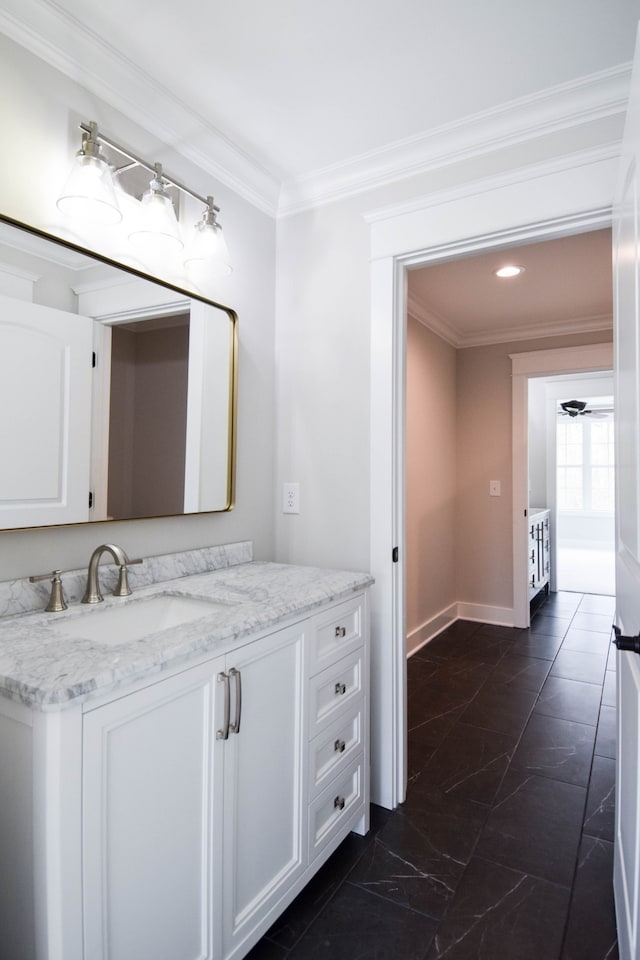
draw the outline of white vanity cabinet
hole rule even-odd
[[[85,713],[83,727],[83,887],[86,958],[115,960],[230,957],[304,869],[301,829],[303,795],[301,771],[303,752],[303,627],[296,626],[268,636],[227,655]],[[229,720],[224,719],[228,694]]]
[[[182,958],[189,960],[214,957],[214,942],[220,939],[220,930],[208,922],[215,898],[215,869],[220,860],[220,843],[214,840],[220,829],[222,775],[220,751],[215,739],[218,708],[216,672],[224,667],[224,660],[203,665],[86,712],[83,723],[82,764],[82,891],[85,958],[120,960],[132,957]]]
[[[0,699],[0,749],[5,738],[31,752],[15,791],[30,792],[34,804],[14,802],[13,822],[0,811],[0,846],[18,830],[31,835],[32,853],[18,863],[17,844],[10,847],[15,862],[0,868],[3,885],[9,876],[35,889],[35,903],[25,902],[11,960],[241,960],[351,829],[368,830],[368,617],[365,591],[241,642],[209,659],[204,657],[79,705],[46,713]]]

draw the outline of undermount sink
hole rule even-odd
[[[181,596],[161,595],[148,598],[133,600],[121,606],[104,607],[58,621],[55,625],[55,629],[66,636],[84,638],[105,645],[117,645],[137,640],[160,631],[181,626],[207,616],[219,609],[229,610],[229,604],[212,602],[204,599]]]

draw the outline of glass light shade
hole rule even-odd
[[[227,247],[221,227],[217,222],[208,222],[206,217],[195,225],[194,230],[184,263],[186,268],[192,273],[204,279],[208,276],[218,277],[231,275],[232,269]]]
[[[143,195],[138,213],[138,227],[129,234],[130,243],[139,246],[144,245],[146,250],[159,254],[165,254],[174,253],[182,249],[183,245],[173,203],[170,196],[166,192],[159,180],[151,181],[150,189]]]
[[[110,167],[102,156],[81,151],[76,154],[73,166],[57,203],[58,208],[67,216],[79,219],[88,219],[104,225],[115,224],[122,220],[122,214],[117,203]]]

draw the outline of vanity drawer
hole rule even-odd
[[[364,702],[362,698],[355,711],[332,725],[312,741],[309,748],[309,796],[314,797],[325,788],[328,782],[352,762],[354,756],[363,751],[363,729],[364,721],[363,712]]]
[[[361,595],[333,607],[325,615],[320,614],[317,619],[314,638],[311,647],[311,673],[315,672],[337,658],[341,658],[363,643],[364,621],[364,599]]]
[[[361,754],[343,774],[337,778],[311,803],[309,811],[309,861],[313,860],[363,803],[364,779],[364,760]]]
[[[309,686],[309,735],[312,739],[340,716],[351,709],[355,700],[359,700],[363,692],[364,652],[361,647],[350,655],[343,658],[324,671],[311,678]]]

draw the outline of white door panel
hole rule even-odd
[[[0,529],[79,522],[88,518],[91,399],[92,320],[84,317],[0,295],[0,407],[3,411],[0,447]]]
[[[639,353],[640,325],[639,283],[640,277],[639,196],[640,120],[640,69],[636,55],[623,147],[613,224],[614,276],[616,417],[616,625],[623,635],[634,637],[640,634],[640,357]],[[617,733],[616,810],[614,884],[620,960],[636,960],[640,954],[640,934],[638,928],[638,908],[640,897],[640,761],[640,655],[620,649],[617,654]]]

